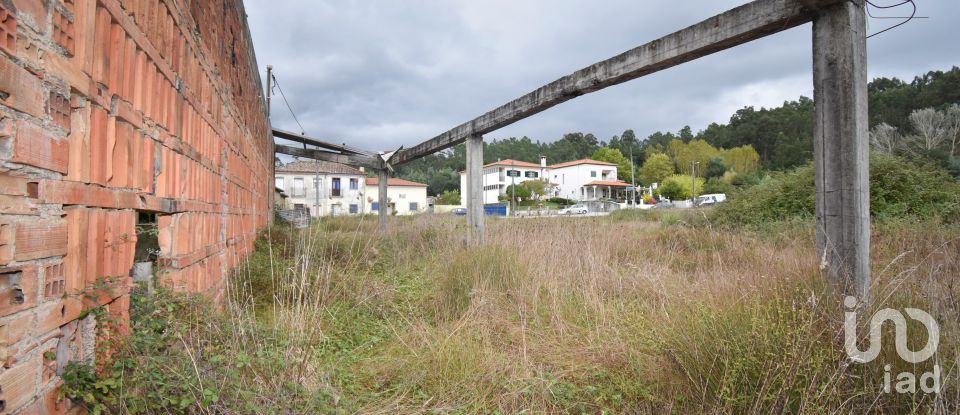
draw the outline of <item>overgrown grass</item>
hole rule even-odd
[[[893,372],[928,370],[931,363],[907,365],[895,355],[892,337],[885,340],[882,357],[868,364],[853,363],[844,355],[841,303],[821,281],[811,225],[803,223],[770,224],[763,230],[716,229],[704,211],[621,213],[608,217],[489,220],[483,245],[466,246],[463,218],[426,215],[391,219],[391,232],[381,236],[370,218],[327,219],[302,232],[279,227],[267,231],[246,267],[233,277],[220,310],[194,297],[165,293],[136,303],[129,346],[113,361],[120,362],[118,385],[103,396],[109,410],[148,413],[514,413],[525,412],[596,413],[846,413],[957,412],[957,339],[960,304],[955,276],[960,274],[960,229],[931,222],[882,224],[873,231],[874,309],[916,307],[932,313],[942,327],[937,360],[944,370],[940,395],[882,393],[884,364],[893,364]],[[922,331],[910,329],[914,350],[925,341]]]

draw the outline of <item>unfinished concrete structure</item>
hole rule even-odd
[[[400,149],[378,159],[373,155],[321,142],[299,141],[317,145],[325,150],[282,149],[290,154],[363,165],[380,170],[381,177],[393,167],[466,142],[466,200],[468,224],[473,231],[471,239],[479,241],[483,235],[482,182],[482,136],[581,95],[625,82],[806,23],[813,22],[813,79],[816,110],[815,145],[817,243],[826,275],[838,290],[865,301],[869,300],[869,240],[870,232],[868,166],[865,9],[864,0],[756,0],[572,73],[408,149]]]
[[[90,359],[98,337],[94,317],[79,318],[84,311],[99,306],[116,317],[122,329],[129,308],[129,276],[138,242],[137,221],[155,222],[159,254],[158,284],[217,295],[224,275],[250,251],[257,231],[271,219],[273,190],[273,150],[257,67],[241,1],[133,0],[0,0],[0,363],[0,413],[62,413],[76,409],[56,400],[59,372],[69,360]]]

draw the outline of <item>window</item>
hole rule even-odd
[[[283,177],[276,177],[275,180],[275,187],[281,189],[281,190],[285,190],[284,187],[284,181]]]
[[[400,194],[398,195],[399,199],[405,199],[406,197],[406,195],[404,194]]]
[[[417,211],[418,209],[418,203],[414,202],[410,202],[409,205],[409,210],[412,211]]]
[[[358,213],[358,205],[356,204],[350,204],[349,207],[349,212],[350,214],[354,214]],[[354,181],[356,179],[351,179],[351,181]]]
[[[341,195],[341,179],[336,177],[332,178],[331,195],[333,197],[340,197]]]
[[[597,177],[597,172],[595,171],[591,171],[591,177],[593,178]]]
[[[305,196],[304,179],[302,178],[294,178],[293,183],[293,192],[292,196],[297,197],[301,197]]]
[[[371,209],[373,211],[379,211],[379,203],[377,202],[372,202]]]
[[[305,206],[303,205],[305,204],[295,204],[294,207],[297,210],[303,210]]]
[[[358,179],[356,178],[350,178],[349,181],[349,189],[352,190],[358,190]]]

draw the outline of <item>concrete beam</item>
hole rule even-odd
[[[399,165],[462,143],[470,136],[487,134],[576,97],[671,67],[809,22],[816,16],[815,10],[840,3],[844,0],[756,0],[723,13],[681,30],[582,69],[554,81],[463,124],[402,152],[394,158],[393,165]]]
[[[310,145],[333,151],[344,153],[363,155],[367,155],[371,156],[376,155],[376,153],[355,148],[341,144],[337,144],[311,137],[284,130],[274,128],[272,131],[273,136],[279,138]]]
[[[275,149],[276,153],[308,158],[316,160],[328,161],[355,166],[360,166],[376,170],[383,168],[383,161],[379,156],[371,155],[345,154],[313,149],[304,149],[276,144]]]
[[[378,203],[379,207],[378,214],[378,220],[379,230],[386,233],[388,217],[387,215],[388,199],[388,179],[389,177],[387,169],[380,169],[378,172]]]
[[[466,174],[467,194],[462,196],[466,198],[467,220],[469,231],[469,240],[476,245],[482,242],[484,230],[484,218],[483,185],[482,181],[483,173],[483,138],[479,135],[473,135],[466,140]]]
[[[869,301],[870,275],[869,246],[870,242],[868,113],[865,9],[862,0],[843,2],[822,10],[813,25],[813,65],[815,110],[814,151],[816,203],[816,238],[822,265],[829,281],[843,294],[854,296],[864,302]]]

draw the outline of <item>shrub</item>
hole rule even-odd
[[[661,194],[673,200],[690,199],[692,192],[692,182],[690,176],[680,175],[673,175],[665,178],[659,190]],[[697,195],[702,194],[705,182],[703,178],[698,177],[696,179]]]
[[[547,202],[556,204],[562,206],[567,206],[576,204],[577,202],[571,199],[568,199],[560,197],[553,197],[546,200]]]
[[[903,219],[925,219],[937,217],[946,222],[960,221],[960,185],[942,169],[934,165],[921,165],[892,155],[871,153],[870,166],[871,216],[880,220]],[[757,224],[795,218],[811,218],[814,214],[814,173],[812,164],[808,164],[785,173],[780,173],[743,192],[717,208],[713,217],[719,223]]]

